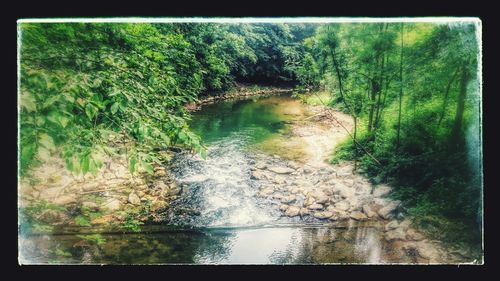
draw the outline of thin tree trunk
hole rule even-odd
[[[396,144],[396,148],[399,148],[400,144],[400,139],[401,123],[402,107],[403,87],[403,61],[404,33],[404,23],[401,23],[401,47],[400,54],[401,52],[400,59],[400,88],[399,97],[398,118],[397,135]]]
[[[459,142],[460,134],[462,125],[464,109],[465,109],[465,102],[467,91],[467,85],[470,77],[469,73],[467,69],[466,63],[462,68],[462,75],[460,85],[460,89],[459,96],[457,102],[456,112],[454,124],[452,130],[451,137],[452,147],[456,147]]]
[[[445,114],[448,101],[449,93],[451,86],[456,77],[459,72],[459,68],[457,68],[446,87],[445,94],[443,101],[443,103],[440,117],[438,121],[438,125],[440,125],[443,119]]]
[[[354,151],[354,171],[358,170],[357,169],[358,152],[358,148],[356,144],[357,138],[357,118],[355,114],[354,117],[354,131],[353,135],[354,145],[355,150]]]

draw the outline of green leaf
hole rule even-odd
[[[50,151],[54,151],[55,149],[56,148],[52,137],[45,133],[40,133],[39,136],[39,142],[42,146]]]
[[[90,161],[89,160],[89,155],[85,155],[81,157],[80,161],[81,169],[84,174],[88,172],[89,170]]]
[[[59,100],[60,96],[56,95],[52,96],[48,98],[47,99],[43,104],[42,108],[47,108],[51,106],[57,101]]]
[[[151,164],[146,162],[141,162],[142,167],[143,167],[148,174],[153,175],[154,173],[154,172],[153,168]]]
[[[39,159],[43,161],[47,161],[50,157],[51,154],[49,150],[43,147],[39,147],[38,152],[37,154]]]
[[[118,111],[119,107],[120,104],[117,102],[116,102],[111,106],[110,110],[111,108],[111,112],[113,115]]]
[[[27,112],[35,112],[36,110],[36,102],[33,96],[27,92],[24,92],[22,95],[21,93],[20,102],[21,107],[27,110]]]
[[[137,162],[137,158],[135,156],[131,156],[129,160],[129,169],[130,173],[134,173],[136,169]]]
[[[93,120],[93,119],[97,113],[98,112],[98,108],[92,104],[91,103],[87,103],[87,105],[85,107],[85,112],[89,119]]]

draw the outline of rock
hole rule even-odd
[[[281,203],[288,204],[292,203],[296,200],[296,196],[294,195],[289,195],[287,196],[286,196],[281,199]]]
[[[393,229],[395,229],[399,227],[399,222],[397,220],[393,220],[391,221],[385,225],[385,231],[389,231]]]
[[[128,198],[128,202],[134,205],[140,205],[141,203],[140,197],[136,194],[133,192],[129,194]]]
[[[272,178],[271,181],[276,184],[282,184],[286,183],[286,178],[282,176],[276,176]]]
[[[366,220],[367,218],[365,214],[361,212],[357,211],[350,213],[350,218],[351,218],[358,221]]]
[[[166,202],[162,200],[153,200],[151,205],[151,209],[152,211],[156,211],[164,208],[168,206],[167,202]]]
[[[87,192],[89,191],[93,191],[99,189],[100,186],[102,186],[100,183],[96,182],[90,182],[92,183],[85,184],[81,187],[83,191]]]
[[[95,225],[102,224],[106,224],[111,222],[112,220],[113,222],[114,216],[110,214],[95,219],[91,221],[91,224]]]
[[[267,168],[269,169],[268,170],[278,174],[289,174],[295,171],[296,170],[286,167],[271,166]]]
[[[169,187],[163,180],[159,180],[153,183],[154,188],[163,190],[164,189],[169,189]]]
[[[111,198],[107,200],[103,206],[105,208],[111,211],[116,211],[120,209],[121,205],[121,204],[119,200],[114,198]]]
[[[417,250],[420,257],[427,259],[431,262],[435,262],[435,259],[439,257],[440,255],[439,250],[435,248],[435,246],[429,243],[425,243],[419,242],[416,247]]]
[[[313,197],[309,195],[307,195],[303,203],[303,206],[307,206],[306,207],[315,203],[315,201],[314,197]]]
[[[291,188],[289,189],[290,193],[295,194],[300,193],[301,189],[300,191],[300,188],[296,187]]]
[[[148,189],[148,185],[146,184],[141,184],[143,185],[139,185],[135,188],[138,190],[139,190],[143,191]]]
[[[377,212],[374,211],[370,205],[366,204],[364,205],[363,205],[362,209],[364,213],[365,213],[368,218],[373,218],[378,217],[378,216]]]
[[[290,161],[288,164],[290,167],[296,170],[300,168],[301,166],[300,164],[296,162]]]
[[[279,210],[285,212],[289,206],[290,205],[283,204],[281,206],[280,204]]]
[[[327,203],[330,199],[327,195],[322,192],[311,192],[307,195],[309,195],[316,199],[316,203],[318,203],[322,204]]]
[[[408,228],[406,235],[407,233],[407,238],[410,240],[416,241],[420,241],[424,239],[425,237],[420,233],[415,230],[416,229],[411,228],[409,230]]]
[[[385,233],[385,238],[387,241],[400,240],[404,240],[406,239],[406,235],[403,229],[399,228],[396,228]]]
[[[63,222],[67,220],[68,216],[62,211],[50,209],[45,209],[47,210],[43,210],[38,218],[40,220],[46,223],[51,224],[58,224]]]
[[[324,206],[320,204],[315,203],[313,204],[308,206],[307,208],[310,210],[321,210],[325,207]]]
[[[334,204],[335,208],[343,211],[347,211],[350,207],[350,203],[348,201],[344,200],[345,201],[341,201]]]
[[[175,196],[181,193],[182,189],[181,191],[181,188],[177,187],[175,188],[173,188],[169,190],[167,194],[169,195],[167,196]]]
[[[313,169],[309,168],[310,167],[305,167],[303,170],[304,174],[309,174],[313,172]]]
[[[59,196],[53,200],[53,203],[59,205],[65,205],[72,204],[77,202],[76,197],[77,196],[73,194],[69,194],[67,195]]]
[[[60,187],[52,187],[54,188],[49,188],[43,189],[40,193],[40,199],[46,200],[48,201],[58,196],[60,192],[61,194],[62,192],[62,188]]]
[[[256,170],[251,173],[251,178],[254,179],[258,180],[262,180],[267,178],[266,174],[262,171],[260,170]]]
[[[375,187],[373,194],[374,197],[383,197],[389,194],[391,191],[392,190],[391,187],[382,184]]]
[[[158,170],[154,172],[154,176],[157,177],[165,177],[167,175],[165,170]]]
[[[290,206],[286,209],[285,214],[286,216],[290,217],[294,217],[298,215],[299,215],[300,211],[300,208],[296,206]]]
[[[266,169],[267,165],[265,162],[261,161],[259,163],[258,161],[255,165],[255,169],[256,168],[261,170]]]
[[[86,208],[93,209],[98,209],[99,207],[99,205],[93,202],[89,201],[86,201],[82,203],[81,206]]]
[[[310,215],[310,211],[306,208],[300,208],[300,213],[299,211],[300,216],[305,216]]]
[[[320,212],[316,212],[312,215],[316,218],[321,219],[326,219],[331,217],[335,214],[332,212],[327,211],[324,211]]]
[[[261,197],[266,197],[270,195],[274,192],[274,187],[270,186],[263,188],[259,191],[258,196]]]
[[[400,205],[402,203],[399,201],[392,201],[386,206],[378,210],[378,213],[382,218],[387,219],[394,217],[394,213]]]
[[[400,227],[404,229],[405,230],[406,230],[410,227],[411,223],[412,222],[408,219],[406,219],[400,223],[399,226]]]
[[[349,198],[355,196],[355,194],[356,190],[353,188],[341,183],[336,183],[333,190],[334,194],[338,194],[343,198]]]

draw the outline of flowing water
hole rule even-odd
[[[288,129],[287,122],[312,115],[299,102],[285,95],[224,102],[204,106],[200,111],[194,112],[191,124],[192,129],[201,135],[209,148],[207,160],[185,153],[179,153],[176,157],[172,170],[183,189],[182,195],[174,204],[174,208],[189,207],[195,215],[179,215],[172,213],[168,218],[168,224],[178,226],[176,230],[154,233],[124,234],[102,234],[105,241],[96,247],[87,247],[81,243],[81,237],[72,235],[38,236],[24,242],[42,246],[49,253],[25,253],[31,257],[31,262],[128,264],[185,263],[211,264],[216,263],[240,264],[297,263],[376,263],[383,262],[384,243],[377,228],[351,224],[343,228],[334,228],[318,222],[302,222],[299,217],[291,218],[283,216],[272,200],[256,197],[260,186],[251,176],[251,169],[255,162],[255,155],[259,153],[274,154],[262,143],[268,143],[274,139],[286,139]],[[286,142],[271,142],[279,153],[281,145],[285,146]],[[287,153],[301,154],[299,149],[286,148]]]

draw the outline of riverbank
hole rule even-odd
[[[200,98],[198,101],[189,103],[184,107],[190,111],[194,111],[200,109],[202,105],[211,104],[227,100],[234,99],[243,99],[251,97],[263,96],[267,96],[282,93],[290,93],[294,90],[291,88],[270,87],[262,86],[258,86],[256,85],[252,86],[244,84],[237,84],[234,88],[227,92],[214,95],[210,95]]]

